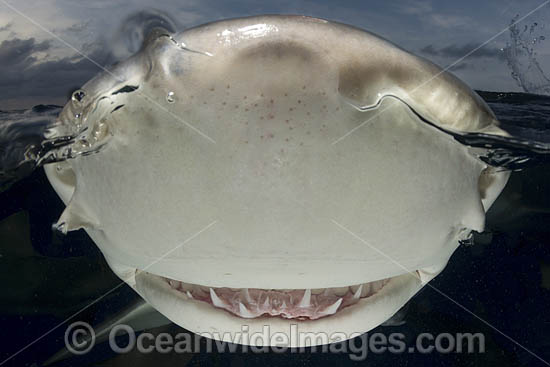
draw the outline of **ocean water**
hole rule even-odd
[[[419,292],[400,312],[401,318],[391,325],[378,327],[368,334],[402,332],[410,343],[419,333],[483,333],[485,340],[485,353],[414,353],[410,354],[370,353],[364,363],[370,366],[422,366],[429,365],[462,366],[492,365],[505,366],[529,366],[546,365],[539,358],[550,362],[550,160],[550,95],[548,80],[537,60],[533,43],[524,42],[538,30],[536,25],[524,30],[510,28],[510,44],[505,50],[511,74],[526,93],[478,92],[488,103],[512,138],[497,139],[481,135],[458,136],[464,144],[490,146],[494,154],[487,157],[488,162],[514,171],[507,186],[487,215],[487,228],[455,252],[445,270],[430,283],[479,317],[474,316],[428,287]],[[110,270],[96,246],[82,230],[63,235],[51,229],[64,207],[49,184],[40,165],[60,157],[50,154],[68,141],[49,141],[43,137],[60,111],[60,106],[40,105],[27,110],[0,111],[0,242],[1,280],[0,325],[11,332],[1,334],[0,363],[17,366],[40,366],[64,346],[64,336],[68,323],[81,320],[96,325],[111,319],[122,310],[139,301],[138,296],[127,286],[114,288],[121,282]],[[85,355],[69,357],[54,364],[60,366],[186,365],[190,366],[211,365],[221,366],[258,365],[354,365],[348,353],[320,353],[307,348],[303,353],[283,352],[252,353],[238,349],[237,353],[192,353],[115,354],[104,342]],[[172,324],[151,330],[155,334],[166,332],[174,335],[183,330]]]

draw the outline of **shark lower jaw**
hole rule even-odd
[[[135,275],[128,283],[152,306],[176,324],[199,335],[218,340],[223,340],[227,337],[234,343],[250,345],[265,345],[257,341],[239,339],[239,335],[263,333],[267,327],[271,335],[278,333],[293,335],[291,329],[297,326],[301,335],[313,334],[328,336],[328,340],[324,338],[301,341],[291,337],[287,346],[294,347],[320,345],[352,338],[373,329],[389,319],[430,280],[438,274],[443,266],[432,272],[425,269],[388,278],[382,281],[364,283],[359,299],[352,300],[361,285],[354,285],[340,288],[328,288],[307,290],[303,289],[286,290],[248,289],[252,302],[242,303],[247,309],[243,312],[234,312],[223,307],[217,307],[212,300],[212,294],[217,301],[226,302],[228,296],[232,296],[239,300],[247,295],[244,289],[219,288],[177,282],[172,279],[139,270],[126,268]],[[271,310],[255,317],[251,317],[245,312],[259,313],[261,309],[252,307],[255,296],[264,301],[271,294],[277,297],[271,297],[266,309]],[[278,299],[292,296],[292,308],[295,312],[291,312],[287,304],[287,311],[283,312],[282,301],[279,306]],[[310,304],[316,303],[317,307],[299,307],[305,296],[306,300],[310,292]],[[322,300],[330,301],[340,299],[338,307],[324,304]],[[334,307],[336,312],[315,318],[315,312],[334,311]],[[367,284],[371,287],[375,286],[380,288],[374,292],[369,288],[367,294]],[[331,341],[331,336],[338,337]],[[209,293],[211,287],[214,294]],[[238,300],[236,306],[241,307]],[[195,287],[189,291],[189,286]]]
[[[168,291],[188,299],[208,304],[220,312],[225,312],[242,319],[269,318],[280,318],[295,321],[305,321],[331,317],[338,314],[343,310],[360,302],[366,302],[380,294],[387,285],[398,276],[342,287],[295,289],[271,289],[216,287],[189,283],[145,272],[145,276],[159,278],[164,285],[170,286]],[[419,272],[412,272],[410,276],[420,279]],[[141,273],[138,269],[135,273]]]
[[[368,298],[376,294],[389,282],[391,278],[349,286],[333,288],[299,289],[269,289],[212,287],[182,282],[167,278],[163,278],[170,286],[172,290],[183,293],[191,298],[208,303],[217,308],[225,310],[238,317],[249,319],[264,316],[281,317],[286,319],[307,320],[313,320],[333,315],[346,307],[355,304],[360,300]]]

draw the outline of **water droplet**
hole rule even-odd
[[[82,90],[76,90],[72,95],[72,100],[77,102],[81,102],[86,95],[86,93]]]
[[[175,101],[175,93],[171,91],[172,92],[169,92],[166,98],[167,102],[172,103],[176,102]]]

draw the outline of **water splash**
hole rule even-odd
[[[547,76],[537,60],[537,50],[545,40],[547,38],[542,34],[544,30],[544,25],[535,22],[530,25],[522,26],[516,23],[520,15],[516,15],[511,21],[509,27],[510,39],[503,51],[512,75],[516,82],[525,92],[539,94],[550,95],[550,80]]]
[[[4,190],[17,181],[25,177],[38,167],[44,164],[63,161],[69,159],[98,152],[103,146],[106,141],[105,137],[108,133],[106,125],[101,121],[91,127],[83,126],[81,122],[82,114],[77,112],[73,117],[72,129],[65,129],[60,135],[60,123],[58,115],[63,107],[52,105],[39,105],[28,110],[6,111],[0,111],[0,191]]]
[[[114,103],[111,99],[118,93],[132,92],[138,88],[129,84],[114,92],[112,96],[105,96],[96,99],[96,103],[86,103],[86,91],[80,90],[73,92],[70,98],[73,105],[70,111],[64,115],[63,119],[71,121],[60,121],[61,106],[39,105],[27,110],[0,111],[0,192],[18,180],[26,176],[41,165],[90,154],[99,151],[108,139],[109,131],[104,117],[94,116],[98,123],[85,125],[87,116],[94,113],[98,103],[107,100]],[[131,14],[121,22],[121,26],[114,36],[111,42],[100,42],[111,46],[103,51],[105,64],[115,63],[137,52],[153,30],[161,28],[167,33],[174,33],[178,27],[177,23],[167,14],[154,9],[150,9]],[[171,92],[166,97],[167,102],[174,103],[176,98],[175,93]],[[115,104],[110,112],[115,112],[125,105]]]
[[[48,105],[39,105],[28,110],[6,111],[0,111],[0,190],[28,174],[35,168],[37,155],[42,148],[45,133],[55,120],[61,108],[60,106]]]

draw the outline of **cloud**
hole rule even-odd
[[[479,47],[479,44],[470,43],[459,45],[454,44],[441,48],[437,48],[430,44],[430,45],[424,47],[419,51],[429,56],[438,56],[458,59],[463,57]],[[504,60],[506,55],[498,48],[485,46],[478,49],[467,57],[472,58],[490,58]]]
[[[24,62],[33,62],[37,59],[31,54],[48,50],[50,47],[50,42],[48,41],[37,43],[34,38],[23,40],[17,38],[15,39],[3,41],[0,45],[0,64],[4,66],[11,66],[23,63]]]
[[[76,23],[70,26],[63,29],[62,28],[62,32],[67,33],[80,33],[86,30],[88,27],[90,23],[89,19],[88,21],[87,21],[80,23]]]
[[[417,15],[422,15],[433,11],[433,7],[432,7],[431,3],[423,1],[416,1],[414,2],[407,3],[400,5],[398,5],[401,12],[406,14]]]
[[[439,50],[435,49],[433,45],[430,44],[422,48],[420,51],[426,55],[433,56],[439,56]]]
[[[444,28],[453,28],[467,26],[472,21],[469,17],[436,13],[435,13],[430,15],[430,19],[432,23],[433,23],[437,26]]]
[[[7,24],[0,27],[0,32],[2,32],[6,31],[11,30],[12,26],[13,26],[13,22],[11,22],[7,23]]]
[[[474,69],[473,65],[469,64],[471,63],[462,62],[452,66],[449,70],[453,72],[466,69]]]
[[[431,2],[425,1],[406,1],[403,3],[398,3],[397,7],[397,11],[403,14],[417,18],[429,25],[441,28],[449,29],[468,26],[473,21],[470,17],[462,15],[453,14],[448,11],[442,11],[434,8]],[[441,8],[440,4],[437,8]]]
[[[0,94],[4,100],[34,97],[41,98],[64,97],[72,89],[84,83],[100,71],[96,65],[81,57],[71,56],[58,59],[45,59],[39,56],[51,48],[49,41],[37,42],[34,38],[24,39],[15,38],[15,39],[3,41],[0,46]],[[97,48],[87,56],[102,64],[110,57],[101,48]]]

